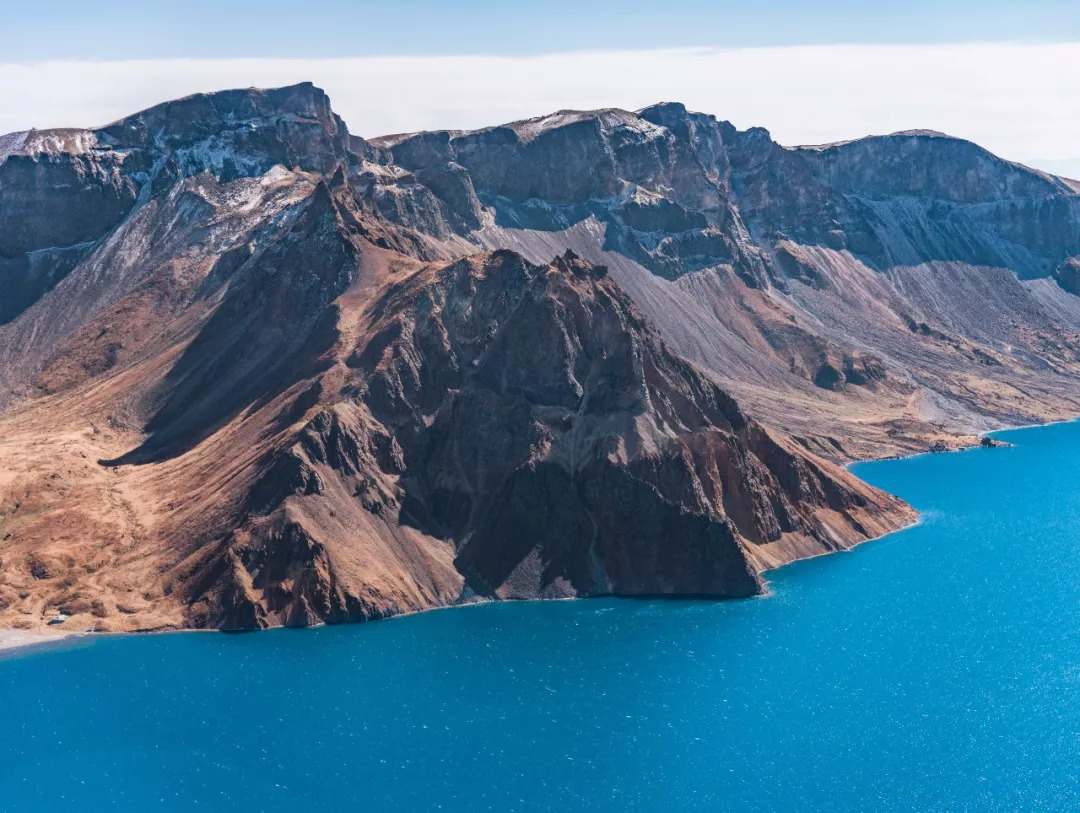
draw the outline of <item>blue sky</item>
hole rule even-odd
[[[3,62],[65,58],[95,60],[178,57],[348,57],[397,54],[475,54],[530,55],[563,50],[858,43],[903,43],[995,41],[1025,42],[1080,41],[1080,0],[758,0],[586,1],[554,0],[521,2],[426,0],[259,0],[185,0],[169,3],[141,0],[51,0],[46,5],[2,0]]]
[[[196,92],[312,81],[325,89],[352,131],[365,136],[421,129],[478,127],[570,108],[623,107],[631,110],[660,101],[679,101],[743,127],[764,126],[783,144],[818,143],[915,128],[936,129],[977,142],[1000,155],[1074,177],[1080,176],[1080,90],[1080,0],[713,0],[474,2],[302,0],[189,0],[164,4],[153,0],[51,0],[46,4],[0,0],[0,133],[37,127],[97,126],[159,102]]]

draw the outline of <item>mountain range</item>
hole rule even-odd
[[[670,102],[639,110],[568,111],[480,130],[423,132],[364,139],[350,133],[322,90],[305,84],[279,89],[225,91],[165,103],[99,129],[32,131],[0,136],[0,625],[35,629],[58,611],[97,629],[244,628],[361,620],[480,600],[605,595],[752,596],[765,590],[762,572],[798,558],[843,549],[913,522],[912,509],[843,469],[852,460],[971,445],[993,428],[1071,417],[1080,406],[1080,184],[998,158],[970,142],[918,130],[812,147],[781,147],[761,128],[746,130]]]

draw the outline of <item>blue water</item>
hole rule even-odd
[[[1002,433],[1015,447],[859,465],[857,474],[906,498],[923,512],[923,524],[844,554],[796,564],[772,574],[769,598],[722,602],[609,600],[480,606],[357,626],[239,635],[195,634],[116,638],[0,662],[0,810],[35,810],[581,810],[961,810],[1076,809],[1080,803],[1080,490],[1076,486],[1080,423]]]

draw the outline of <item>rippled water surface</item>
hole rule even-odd
[[[857,474],[904,497],[923,512],[923,524],[845,554],[803,562],[774,573],[769,598],[726,602],[605,600],[480,606],[356,626],[242,635],[192,634],[100,639],[91,644],[0,661],[0,810],[506,810],[590,809],[947,810],[1078,809],[1080,789],[1080,423],[1002,433],[1015,447],[859,465]]]

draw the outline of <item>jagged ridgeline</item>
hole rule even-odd
[[[284,89],[229,91],[170,102],[97,130],[30,131],[0,137],[0,528],[0,620],[25,625],[55,607],[107,628],[246,627],[365,619],[473,600],[611,594],[751,595],[762,590],[761,571],[796,558],[848,547],[911,522],[910,508],[848,475],[838,462],[961,442],[995,425],[1073,415],[1078,402],[1080,212],[1076,184],[1000,160],[970,143],[922,131],[796,150],[677,105],[558,114],[478,131],[418,133],[365,140],[350,134],[321,90],[306,84]]]

